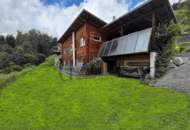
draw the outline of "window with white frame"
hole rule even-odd
[[[85,44],[85,39],[86,38],[82,37],[80,39],[80,47],[84,47],[86,43]]]

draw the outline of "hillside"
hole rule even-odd
[[[188,33],[190,33],[190,1],[188,0],[185,1],[185,2],[174,4],[173,7],[175,9],[175,13],[177,18],[178,23],[181,24],[182,32],[185,33],[183,32]]]
[[[111,76],[104,76],[92,77],[81,79],[71,79],[58,72],[53,66],[52,60],[48,60],[43,64],[20,76],[15,82],[11,83],[0,91],[0,129],[5,130],[12,129],[27,130],[25,129],[48,130],[107,130],[146,129],[158,130],[163,129],[175,129],[186,130],[190,129],[190,103],[189,96],[170,90],[151,87],[142,84],[137,80],[122,78]]]

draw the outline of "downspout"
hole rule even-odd
[[[75,51],[75,32],[73,32],[72,35],[72,54],[73,64],[73,68],[75,68],[76,63],[76,59],[75,56],[76,58]]]
[[[86,40],[86,55],[87,53],[86,57],[87,59],[86,63],[88,63],[90,58],[90,54],[89,56],[90,52],[90,46],[89,48],[90,44],[89,46],[90,40],[90,35],[89,30],[89,26],[86,22],[86,30],[85,28],[86,32],[86,37],[87,35]]]

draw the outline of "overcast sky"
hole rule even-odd
[[[143,2],[145,0],[0,0],[0,34],[16,34],[17,30],[25,32],[33,28],[37,29],[43,32],[45,32],[53,36],[60,37],[83,8],[88,10],[102,19],[107,22],[110,22],[115,15],[117,18],[135,7]],[[171,3],[177,2],[179,0],[170,0]]]

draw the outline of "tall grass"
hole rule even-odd
[[[8,74],[0,73],[0,89],[4,88],[5,87],[10,83],[14,81],[21,76],[32,70],[34,67],[29,67],[22,70],[23,71],[15,72],[17,71],[13,72],[12,72]],[[40,65],[41,66],[46,66],[53,67],[54,63],[54,58],[53,56],[49,56],[51,57],[47,58],[45,62]]]
[[[32,68],[32,67],[24,69],[22,71],[16,72],[12,72],[8,74],[3,74],[5,73],[0,74],[0,89],[4,88],[6,86],[10,83],[14,81],[19,77],[22,75],[23,75],[33,69]]]

